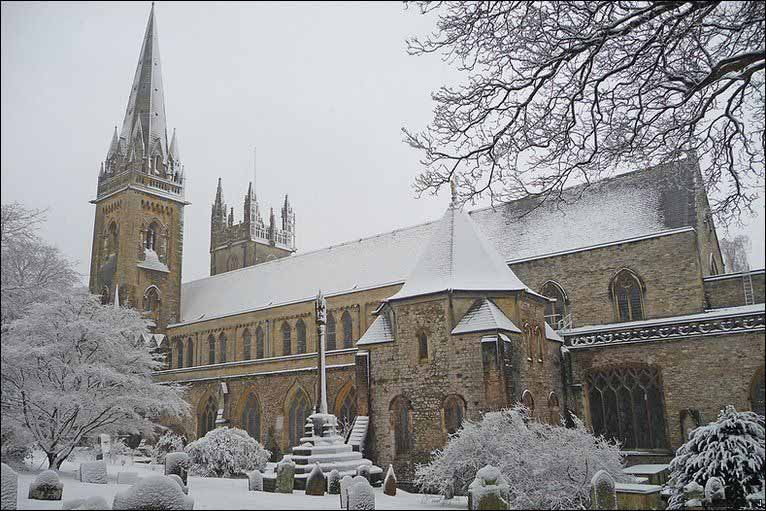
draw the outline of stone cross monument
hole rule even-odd
[[[318,357],[318,383],[317,402],[315,412],[322,414],[328,414],[327,398],[326,375],[325,352],[326,303],[320,289],[318,293],[315,304],[316,319],[318,340],[318,347],[317,351]]]

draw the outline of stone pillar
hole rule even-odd
[[[326,312],[326,302],[320,290],[317,296],[315,304],[317,331],[318,376],[316,413],[324,414],[328,414],[325,358],[325,352],[324,348],[325,340]]]

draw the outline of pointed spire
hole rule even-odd
[[[220,206],[224,205],[223,204],[223,200],[222,183],[221,179],[219,176],[218,181],[216,194],[215,201],[215,205]]]
[[[156,21],[154,10],[154,5],[152,5],[142,45],[126,112],[122,127],[121,138],[136,144],[136,134],[139,133],[144,150],[155,148],[155,141],[159,141],[162,153],[167,155],[167,135],[164,98]]]
[[[174,128],[172,137],[169,150],[169,155],[175,163],[180,161],[180,155],[175,128]]]
[[[115,126],[114,129],[112,140],[111,140],[107,155],[107,159],[109,159],[117,153],[119,152],[119,136],[117,130],[117,126]]]
[[[119,294],[119,284],[116,284],[115,291],[114,307],[115,309],[119,309],[120,307]]]

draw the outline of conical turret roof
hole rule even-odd
[[[486,238],[468,215],[451,205],[432,232],[432,237],[422,252],[413,270],[400,290],[388,300],[394,300],[447,291],[503,291],[526,290],[528,289],[507,265],[504,260]]]
[[[128,143],[135,143],[136,135],[140,134],[142,144],[144,148],[149,149],[156,147],[158,141],[163,155],[168,155],[168,147],[164,95],[158,39],[158,35],[154,10],[154,5],[152,5],[144,37],[122,128],[120,137]]]

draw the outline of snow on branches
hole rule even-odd
[[[478,470],[487,465],[494,465],[510,481],[510,508],[542,509],[581,508],[588,506],[591,479],[598,470],[604,469],[619,481],[633,480],[622,472],[622,456],[618,446],[600,437],[595,437],[587,431],[582,422],[575,418],[575,428],[568,428],[540,423],[529,419],[525,408],[520,407],[487,413],[478,422],[466,421],[461,429],[450,438],[446,448],[432,452],[432,462],[416,467],[416,482],[427,492],[439,494],[448,498],[454,495],[465,495]]]
[[[726,498],[732,508],[747,508],[746,497],[761,490],[764,485],[764,457],[765,449],[764,418],[752,412],[737,412],[733,406],[728,406],[719,413],[718,420],[707,425],[698,427],[690,433],[688,441],[679,448],[670,464],[671,477],[668,484],[673,489],[669,504],[669,508],[684,508],[684,488],[692,482],[704,488],[711,477],[718,477],[724,482]]]
[[[33,304],[26,315],[10,324],[2,337],[2,398],[3,422],[10,421],[29,432],[37,445],[47,454],[51,468],[57,468],[83,438],[98,433],[149,431],[160,416],[176,416],[188,412],[188,405],[181,399],[181,390],[173,385],[159,385],[152,380],[152,372],[162,367],[162,362],[142,340],[147,326],[140,313],[132,309],[101,305],[99,297],[82,292],[56,295],[46,303]]]

